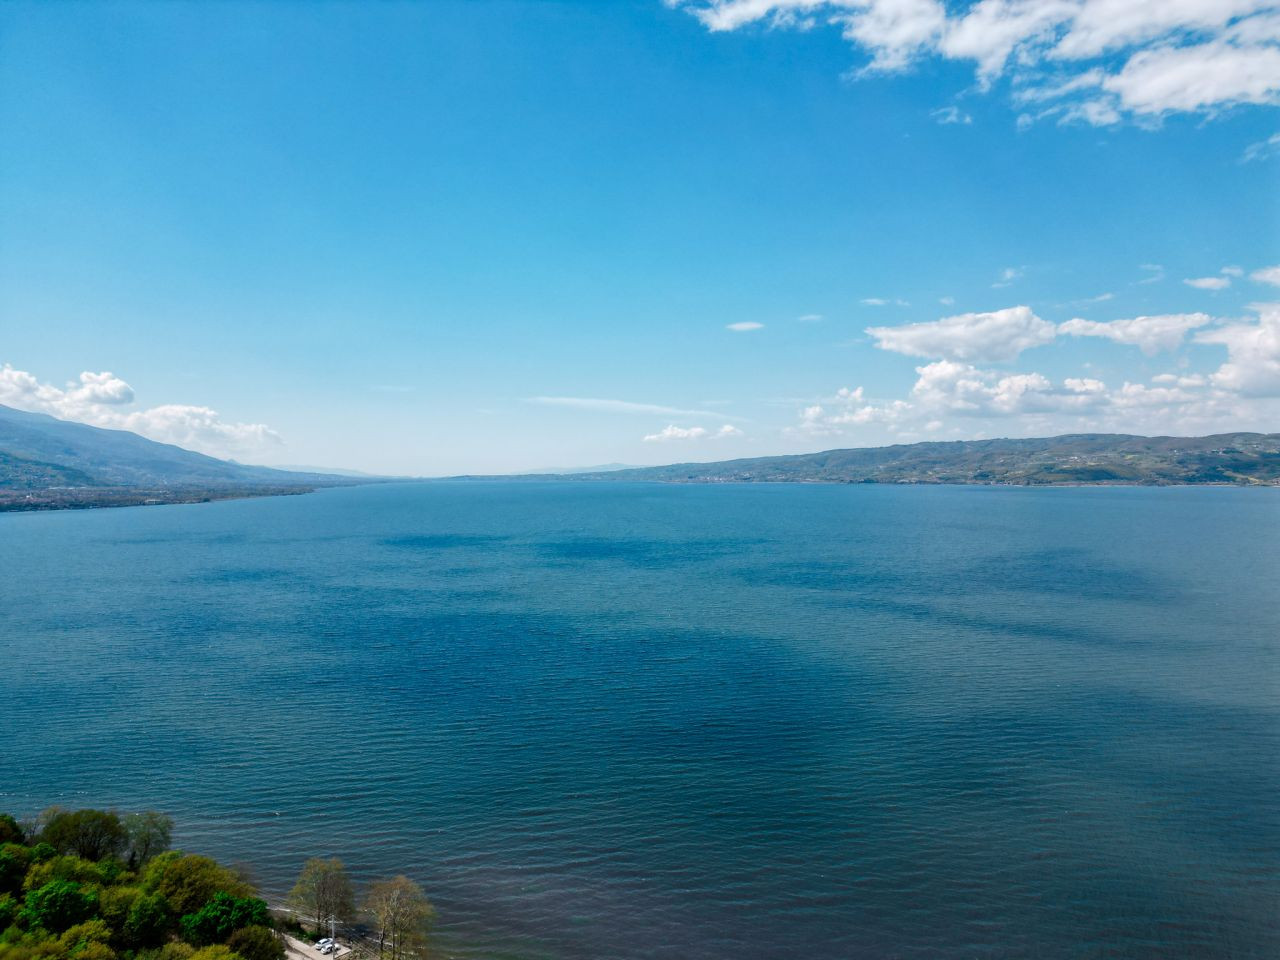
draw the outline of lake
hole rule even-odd
[[[512,960],[1083,957],[1276,958],[1280,942],[1280,491],[1224,488],[1019,488],[780,485],[686,485],[488,482],[389,485],[201,505],[0,516],[0,808],[25,816],[50,804],[167,810],[184,848],[247,864],[266,893],[282,895],[307,856],[341,856],[361,881],[403,872],[420,881],[437,906],[439,955]]]

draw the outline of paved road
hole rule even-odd
[[[338,960],[352,952],[352,948],[346,945],[342,945],[333,953],[326,956],[312,946],[313,941],[304,942],[287,934],[282,934],[284,940],[286,952],[286,960]]]

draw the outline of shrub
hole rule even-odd
[[[246,960],[284,960],[285,954],[283,943],[274,931],[265,926],[251,925],[234,932],[227,941],[227,946]]]

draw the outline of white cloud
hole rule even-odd
[[[928,57],[973,61],[979,90],[991,89],[998,78],[1013,75],[1018,99],[1054,103],[1037,116],[1058,116],[1060,121],[1110,125],[1126,116],[1150,121],[1172,112],[1214,113],[1238,104],[1271,104],[1280,99],[1280,21],[1274,0],[982,0],[971,3],[936,0],[665,0],[670,5],[688,9],[713,31],[728,31],[759,23],[774,28],[810,28],[821,21],[840,28],[845,39],[870,60],[855,76],[903,70]],[[934,114],[941,122],[958,122],[961,112],[954,113]]]
[[[1220,274],[1234,278],[1243,277],[1244,271],[1240,266],[1225,266],[1220,270]]]
[[[1162,351],[1174,351],[1180,346],[1187,332],[1210,323],[1212,318],[1203,313],[1193,313],[1135,317],[1105,322],[1099,322],[1077,318],[1059,324],[1058,331],[1065,335],[1084,337],[1102,337],[1116,342],[1138,346],[1143,353],[1150,356]]]
[[[951,306],[955,304],[955,298],[952,296],[944,296],[939,298],[939,304],[946,306]]]
[[[1241,104],[1274,104],[1280,92],[1280,49],[1273,46],[1240,46],[1223,40],[1189,46],[1164,46],[1138,51],[1119,73],[1104,78],[1102,88],[1116,95],[1124,109],[1138,115],[1159,115],[1170,112],[1201,112]]]
[[[1248,163],[1269,158],[1280,153],[1280,133],[1275,133],[1265,140],[1248,145],[1243,152],[1240,159],[1240,163]]]
[[[736,332],[747,332],[762,329],[765,325],[759,322],[747,321],[733,323],[726,325],[726,329]]]
[[[937,321],[903,325],[894,327],[870,327],[865,331],[876,339],[878,348],[910,356],[984,362],[1001,362],[1015,359],[1022,351],[1051,342],[1056,336],[1056,326],[1036,316],[1028,306],[1017,306],[991,312],[963,314],[944,318]]]
[[[1049,379],[1038,373],[1004,375],[948,360],[942,360],[917,368],[918,379],[912,390],[913,399],[925,409],[966,415],[1005,416],[1020,414],[1087,410],[1105,403],[1105,387],[1100,381],[1088,379],[1069,379],[1056,388]]]
[[[131,431],[154,440],[221,457],[251,454],[281,443],[280,436],[264,424],[225,422],[216,411],[207,407],[171,404],[142,409],[126,409],[135,399],[134,391],[127,382],[109,372],[82,372],[78,379],[61,388],[39,381],[34,375],[5,364],[0,370],[0,403],[20,409],[105,428]]]
[[[1225,345],[1229,359],[1211,375],[1212,384],[1222,389],[1253,397],[1269,397],[1280,396],[1280,304],[1259,305],[1260,313],[1258,321],[1230,323],[1197,334],[1195,339],[1197,343]]]
[[[825,318],[820,314],[805,314],[796,318],[797,322],[806,323],[816,323],[820,322]]]
[[[662,415],[688,417],[715,416],[723,418],[724,414],[710,413],[705,410],[675,408],[661,405],[600,398],[539,396],[529,398],[524,402],[547,406],[554,406],[596,412],[625,414]]]
[[[1257,282],[1275,286],[1280,286],[1280,265],[1261,268],[1250,273],[1250,279]]]
[[[910,414],[911,404],[901,400],[876,403],[865,399],[863,386],[854,389],[842,388],[832,397],[828,398],[821,404],[814,404],[801,409],[798,425],[786,431],[794,435],[819,436],[839,434],[849,428],[874,424],[893,424]]]
[[[644,436],[643,442],[662,442],[709,439],[723,439],[742,436],[743,432],[733,425],[725,424],[713,433],[705,428],[700,426],[684,428],[671,424],[657,433]]]
[[[1163,266],[1158,264],[1143,264],[1138,268],[1150,274],[1136,282],[1140,284],[1149,284],[1158,282],[1164,279],[1165,274]]]
[[[1217,291],[1230,287],[1231,281],[1229,277],[1221,276],[1209,276],[1211,277],[1191,278],[1184,279],[1183,283],[1196,289]]]
[[[1006,267],[1001,273],[997,281],[991,284],[992,288],[998,289],[1008,287],[1025,273],[1024,268],[1018,267]]]
[[[865,298],[860,301],[861,305],[872,306],[885,306],[890,302],[886,299],[873,297],[871,298]]]
[[[933,111],[930,115],[939,125],[972,125],[973,117],[953,104]]]

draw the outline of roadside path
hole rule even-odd
[[[338,960],[349,955],[353,952],[353,948],[347,945],[340,944],[336,952],[326,955],[322,954],[311,945],[315,941],[306,942],[302,941],[288,934],[282,934],[286,955],[286,960]]]

